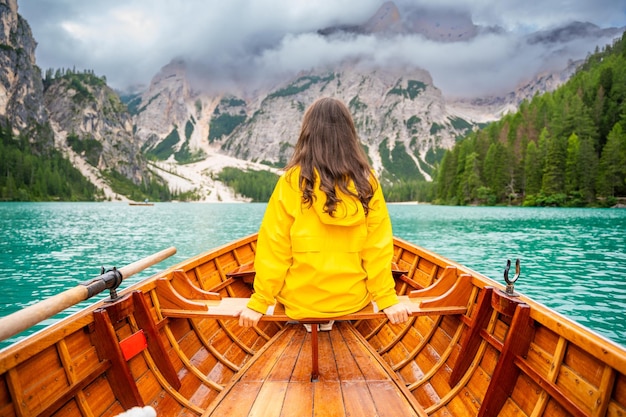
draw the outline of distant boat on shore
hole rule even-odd
[[[146,199],[142,202],[135,202],[133,201],[129,202],[129,205],[134,206],[152,206],[155,204],[151,202],[150,203],[148,199]]]

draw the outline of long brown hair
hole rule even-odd
[[[300,175],[299,182],[302,193],[302,203],[309,208],[313,204],[316,171],[320,177],[320,188],[326,195],[325,210],[330,216],[334,215],[339,200],[335,189],[359,199],[367,215],[369,209],[368,205],[374,193],[373,187],[370,181],[371,169],[364,151],[361,147],[351,114],[343,102],[333,98],[321,98],[314,102],[305,113],[299,138],[292,157],[286,168],[300,166]],[[356,189],[356,193],[349,188],[351,181]]]

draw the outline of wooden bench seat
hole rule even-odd
[[[242,309],[247,305],[249,299],[232,297],[222,298],[219,294],[203,291],[194,286],[182,271],[175,271],[173,276],[177,283],[178,288],[174,287],[170,279],[161,279],[156,282],[158,295],[162,299],[161,312],[164,317],[179,318],[209,318],[224,319],[237,317]],[[430,287],[422,290],[413,291],[407,296],[399,296],[400,301],[408,307],[411,316],[455,314],[462,314],[466,312],[472,287],[470,274],[457,275],[455,267],[447,268],[440,280]],[[309,318],[299,321],[307,323],[322,323],[331,320],[357,320],[383,318],[385,314],[377,310],[370,304],[361,310],[347,315],[322,319],[316,318]],[[278,303],[274,307],[273,313],[263,315],[261,321],[291,321],[285,312],[284,306]],[[232,278],[236,275],[240,278],[253,276],[254,272],[250,264],[246,264],[235,271],[226,275]]]
[[[200,319],[212,318],[217,319],[235,319],[249,302],[249,298],[237,298],[233,297],[221,298],[219,294],[203,292],[192,287],[182,274],[179,274],[179,285],[184,285],[184,291],[202,297],[191,299],[182,296],[169,280],[157,280],[157,290],[161,301],[161,314],[167,318]],[[457,276],[455,268],[450,268],[434,286],[418,291],[413,291],[407,296],[399,296],[399,300],[408,307],[410,316],[463,314],[467,311],[472,285],[471,276],[466,274]],[[378,311],[372,303],[354,313],[333,317],[300,319],[299,323],[308,324],[325,323],[331,320],[342,321],[376,319],[382,319],[386,317],[382,311]],[[311,334],[311,380],[316,381],[319,375],[318,328],[313,324]],[[270,314],[264,314],[260,320],[267,321],[289,322],[294,321],[287,316],[284,306],[277,302]]]
[[[206,309],[164,308],[161,311],[164,316],[175,318],[216,318],[223,319],[236,317],[239,313],[247,304],[249,300],[248,298],[224,298],[220,300],[194,300],[194,302],[198,302],[206,305]],[[407,305],[409,308],[411,316],[452,314],[461,314],[465,313],[467,309],[467,305],[449,305],[431,306],[429,303],[424,306],[422,300],[405,296],[399,296],[400,301]],[[299,321],[303,323],[324,323],[330,320],[358,320],[380,318],[384,318],[385,314],[380,311],[375,311],[373,305],[371,304],[361,310],[351,314],[330,318],[309,318]],[[292,320],[286,315],[284,307],[280,304],[276,304],[273,314],[266,314],[262,316],[261,321],[279,321],[283,322]]]
[[[253,415],[292,416],[310,415],[313,405],[318,415],[357,416],[426,416],[425,412],[390,367],[369,345],[350,322],[337,322],[331,332],[321,332],[319,338],[319,348],[324,358],[318,382],[311,381],[309,371],[312,337],[302,325],[288,324],[263,347],[238,373],[235,378],[212,403],[202,416],[227,416],[232,417]]]

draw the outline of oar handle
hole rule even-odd
[[[79,285],[35,304],[24,308],[0,319],[0,341],[4,340],[21,332],[67,308],[80,302],[87,299],[88,290],[87,287]]]
[[[7,339],[60,312],[67,308],[87,299],[91,296],[89,287],[85,285],[80,285],[69,289],[35,304],[13,313],[0,319],[0,341]],[[176,247],[171,247],[128,265],[120,269],[119,271],[124,279],[159,262],[176,253]]]
[[[174,246],[166,249],[149,256],[145,258],[130,264],[119,269],[119,270],[122,275],[123,279],[125,279],[155,264],[160,262],[165,259],[175,254],[177,250]]]

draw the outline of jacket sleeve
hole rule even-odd
[[[380,184],[376,184],[376,190],[370,202],[370,209],[367,218],[367,238],[362,254],[362,263],[368,277],[367,288],[380,311],[399,302],[395,289],[395,284],[391,271],[391,264],[393,257],[393,236],[391,222]]]
[[[289,213],[285,204],[298,196],[286,195],[293,192],[287,182],[281,176],[268,203],[260,228],[257,243],[254,265],[256,274],[254,281],[254,291],[247,306],[253,310],[265,314],[268,307],[275,304],[275,298],[282,287],[288,270],[292,263],[292,254],[290,233],[293,217]]]

